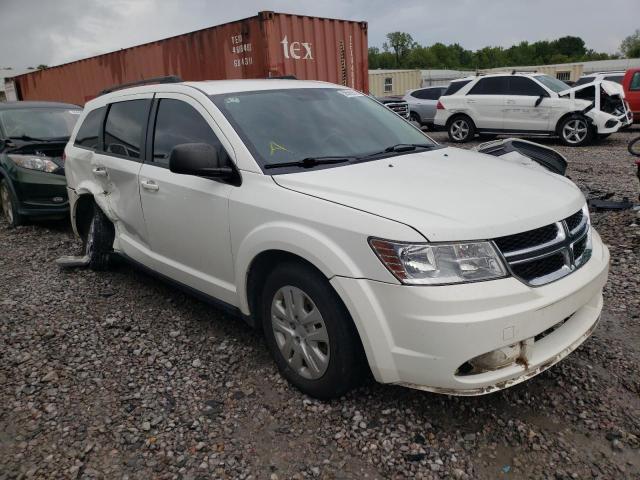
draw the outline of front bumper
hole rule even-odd
[[[435,392],[459,395],[480,395],[511,386],[534,376],[558,362],[581,344],[595,328],[602,308],[602,289],[607,279],[609,252],[594,231],[592,258],[581,268],[561,280],[536,288],[529,287],[514,278],[458,285],[432,287],[399,285],[360,279],[334,277],[331,281],[352,315],[362,339],[372,372],[377,380]],[[536,337],[560,324],[558,328],[529,346],[524,360],[499,369],[468,375],[457,374],[460,366],[474,357]]]
[[[69,211],[69,206],[66,185],[66,179],[64,175],[43,172],[16,167],[10,172],[11,182],[18,200],[18,210],[21,215],[36,217],[49,217],[66,216]]]

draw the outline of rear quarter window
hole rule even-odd
[[[101,150],[100,139],[101,133],[106,107],[100,107],[88,113],[79,129],[73,145],[83,148],[94,150]]]
[[[465,81],[460,81],[452,82],[443,94],[443,96],[452,95],[459,91],[462,88],[466,85],[469,84],[471,80],[463,80]]]

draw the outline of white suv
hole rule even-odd
[[[415,127],[369,97],[344,87],[320,82],[271,79],[147,85],[115,91],[89,101],[66,149],[66,170],[74,231],[84,239],[86,260],[92,268],[105,269],[116,254],[189,291],[224,306],[264,332],[266,342],[282,374],[303,392],[322,399],[341,395],[372,372],[375,380],[443,393],[475,396],[507,387],[540,373],[576,349],[594,329],[602,309],[602,291],[608,272],[609,252],[591,226],[583,194],[567,178],[484,154],[439,146]]]
[[[453,143],[471,141],[476,133],[487,135],[514,134],[529,136],[558,136],[565,145],[580,146],[590,143],[596,136],[605,137],[631,124],[632,115],[625,100],[621,85],[608,81],[597,81],[591,84],[572,88],[561,81],[542,73],[515,73],[508,74],[493,74],[464,79],[456,82],[457,91],[440,97],[435,118],[435,126],[446,128]]]

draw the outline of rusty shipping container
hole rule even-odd
[[[82,105],[99,94],[101,90],[118,84],[165,75],[177,75],[186,81],[226,79],[259,78],[292,75],[299,79],[322,80],[347,86],[368,93],[367,23],[263,11],[256,16],[129,48],[14,77],[15,88],[19,99],[61,101]]]

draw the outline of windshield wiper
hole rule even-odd
[[[268,169],[290,167],[311,168],[318,165],[331,164],[344,163],[356,158],[351,156],[324,156],[322,157],[308,157],[301,160],[278,163],[269,163],[264,165],[264,169]]]
[[[357,157],[356,161],[362,161],[367,160],[389,153],[402,153],[414,151],[418,149],[423,149],[427,150],[440,147],[440,145],[434,144],[409,144],[401,143],[394,145],[390,146],[381,151],[368,154],[363,156]]]

